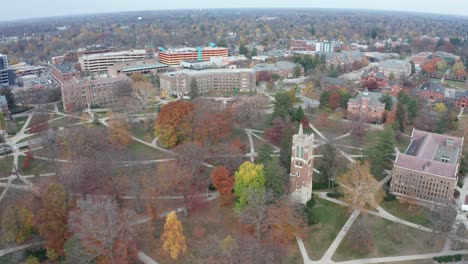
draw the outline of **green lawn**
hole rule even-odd
[[[95,112],[94,114],[98,119],[108,117],[109,113],[108,115],[108,112]]]
[[[348,233],[338,248],[332,259],[335,261],[341,261],[364,258],[391,256],[419,254],[438,252],[442,249],[445,239],[439,236],[434,236],[432,233],[423,231],[403,225],[375,216],[361,214],[356,221],[361,220],[366,221],[368,227],[371,235],[371,245],[370,249],[367,253],[353,249],[351,246],[356,245],[355,239],[351,238]],[[357,227],[354,224],[350,230]],[[433,243],[428,243],[430,241]]]
[[[347,220],[348,218],[348,213],[344,207],[328,201],[326,200],[319,199],[317,205],[313,209],[313,213],[316,218],[318,223],[312,226],[312,228],[306,239],[304,239],[309,256],[313,260],[319,260],[331,244]]]
[[[19,170],[19,172],[23,175],[33,175],[37,173],[42,174],[47,173],[51,173],[54,171],[54,167],[52,162],[47,161],[39,159],[35,159],[33,158],[30,163],[30,167],[26,170],[23,166],[23,164],[25,157],[26,156],[19,156],[18,164]]]
[[[127,146],[129,153],[129,157],[133,160],[144,160],[163,159],[170,158],[173,156],[169,154],[152,148],[141,143],[136,141],[132,141],[132,143]]]
[[[18,117],[13,120],[15,121],[9,121],[8,124],[8,133],[12,134],[16,134],[17,133],[21,130],[25,123],[28,118],[28,116],[24,116],[26,117]]]
[[[22,139],[17,142],[17,143],[21,143],[30,141],[30,140],[40,137],[40,135],[33,135]]]
[[[13,156],[9,156],[5,157],[1,156],[3,157],[0,157],[0,177],[6,177],[10,176],[11,173],[13,168]]]
[[[140,139],[144,140],[148,142],[151,142],[154,137],[153,130],[152,128],[150,131],[148,131],[147,126],[143,125],[138,124],[140,123],[130,124],[130,131],[132,135]]]
[[[86,121],[79,118],[75,118],[66,116],[65,117],[49,122],[49,127],[53,128],[56,127],[63,127],[69,125],[78,123]]]
[[[430,227],[432,222],[427,218],[426,213],[427,209],[423,207],[419,207],[410,211],[407,204],[402,204],[397,199],[393,201],[384,201],[379,205],[384,209],[395,216],[408,221],[424,226]]]

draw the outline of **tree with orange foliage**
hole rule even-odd
[[[109,120],[109,134],[110,142],[112,142],[115,146],[119,146],[120,145],[126,146],[132,141],[132,137],[129,131],[129,126],[126,117],[121,116],[113,119],[112,116]]]
[[[73,201],[72,201],[62,185],[55,183],[48,187],[47,191],[41,199],[42,203],[42,207],[35,220],[35,227],[37,228],[38,232],[46,241],[46,247],[49,251],[53,251],[60,256],[64,254],[63,247],[69,236],[68,225],[68,213],[74,206]]]
[[[274,241],[281,244],[287,244],[295,241],[295,237],[300,234],[301,234],[304,229],[305,225],[304,219],[301,214],[301,210],[300,210],[293,205],[286,199],[283,199],[269,206],[267,213],[267,217],[263,229],[269,236],[269,241]]]
[[[224,205],[229,205],[231,204],[233,199],[233,195],[232,191],[234,186],[234,176],[230,175],[229,171],[226,167],[222,166],[220,166],[215,168],[211,174],[211,180],[214,186],[218,191],[221,197],[221,204]]]
[[[231,134],[232,120],[232,114],[231,109],[221,109],[217,106],[202,102],[195,103],[195,110],[190,113],[184,121],[190,124],[190,130],[186,130],[186,137],[192,140],[200,143],[209,148],[220,143],[221,140]]]
[[[163,106],[160,111],[157,118],[155,126],[155,136],[158,137],[158,141],[162,146],[167,148],[171,148],[175,146],[179,143],[185,141],[186,131],[190,131],[192,124],[187,122],[184,120],[195,108],[193,103],[185,101],[176,101]]]
[[[238,138],[237,138],[231,142],[231,145],[236,148],[243,152],[247,151],[246,150],[246,145],[242,143],[240,139]]]
[[[328,107],[334,110],[340,106],[340,94],[337,92],[335,91],[331,93],[328,100]]]

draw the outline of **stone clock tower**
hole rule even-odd
[[[310,200],[312,196],[313,162],[314,134],[309,134],[311,135],[304,134],[302,125],[301,123],[298,134],[294,135],[293,138],[289,184],[289,195],[292,202],[306,204]]]

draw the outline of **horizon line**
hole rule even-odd
[[[460,18],[468,19],[468,15],[455,14],[447,13],[437,13],[421,11],[401,10],[379,9],[348,8],[324,7],[243,7],[221,8],[223,7],[216,8],[194,8],[172,9],[155,9],[139,10],[119,11],[115,11],[92,13],[82,13],[62,15],[41,16],[35,17],[26,18],[22,18],[3,20],[2,21],[0,17],[0,23],[17,22],[21,22],[31,20],[43,20],[56,18],[81,17],[97,15],[108,14],[132,13],[141,12],[149,12],[172,11],[190,11],[194,10],[198,11],[211,10],[275,10],[331,10],[354,11],[388,12],[411,14],[412,13],[429,15],[450,16]]]

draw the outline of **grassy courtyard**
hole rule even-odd
[[[54,167],[52,162],[47,161],[33,158],[30,162],[30,166],[27,168],[24,167],[24,161],[26,157],[24,156],[19,156],[18,164],[19,170],[19,172],[23,175],[33,175],[37,173],[42,174],[47,173],[51,173],[54,171]]]
[[[9,121],[8,124],[8,128],[7,132],[10,134],[15,134],[19,132],[21,130],[25,123],[28,118],[28,116],[23,116],[25,117],[18,117],[13,120],[15,121]]]
[[[310,259],[315,260],[319,260],[331,244],[347,220],[349,215],[344,207],[328,201],[326,200],[319,199],[317,204],[313,209],[313,213],[318,223],[312,226],[307,238],[303,239]]]
[[[332,259],[335,261],[341,261],[364,258],[392,256],[430,253],[435,252],[439,252],[442,248],[445,241],[442,237],[433,235],[432,233],[423,231],[387,220],[376,216],[361,214],[356,221],[361,220],[368,226],[370,233],[370,246],[368,250],[363,250],[361,245],[358,250],[356,246],[357,241],[349,235],[356,226],[352,226],[349,232],[341,243]]]
[[[132,141],[127,147],[128,151],[128,156],[132,158],[132,160],[148,160],[161,159],[172,158],[172,155],[169,154],[152,148],[141,143],[136,141]]]
[[[424,226],[429,227],[432,225],[426,214],[427,210],[426,208],[420,206],[414,209],[409,208],[408,204],[404,204],[396,200],[393,201],[384,201],[379,205],[383,208],[388,212],[395,216],[413,223]]]
[[[0,157],[0,177],[5,177],[10,176],[11,173],[13,168],[13,156],[9,156],[5,157],[1,156],[3,157]]]

